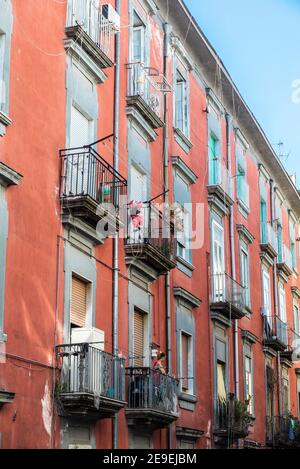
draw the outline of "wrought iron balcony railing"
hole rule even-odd
[[[103,67],[108,67],[113,65],[114,57],[114,43],[115,29],[111,22],[106,19],[102,13],[102,6],[99,0],[70,0],[68,3],[68,11],[66,31],[68,35],[77,34],[78,43],[81,44],[87,48],[87,52],[90,52],[90,49],[86,43],[84,34],[86,34],[101,54],[102,58],[101,62]]]
[[[210,194],[217,189],[219,189],[219,197],[225,199],[225,202],[227,202],[226,198],[230,197],[230,202],[233,203],[233,180],[227,168],[224,163],[219,158],[215,158],[209,162],[209,178],[208,189]]]
[[[279,351],[285,351],[289,345],[288,332],[288,327],[287,323],[281,320],[278,316],[274,316],[270,315],[268,310],[266,308],[262,308],[263,320],[264,325],[264,329],[263,333],[264,343],[274,348]]]
[[[142,412],[146,410],[152,410],[173,415],[171,416],[177,417],[178,410],[177,407],[178,385],[178,380],[166,374],[161,373],[160,371],[149,368],[137,367],[132,368],[127,368],[126,372],[128,381],[128,409],[138,409]]]
[[[261,244],[260,242],[262,249],[263,249],[267,251],[274,257],[277,255],[278,251],[278,245],[277,234],[275,228],[269,223],[262,223],[261,226]]]
[[[125,361],[124,359],[101,350],[94,345],[86,343],[78,344],[66,344],[58,346],[56,350],[57,354],[58,365],[61,370],[59,382],[59,394],[85,393],[103,397],[119,401],[125,401]]]
[[[112,204],[117,208],[119,207],[120,197],[127,194],[127,181],[108,163],[91,146],[60,150],[61,166],[61,183],[60,194],[62,199],[70,199],[78,197],[89,197],[99,204],[104,203],[108,203]]]
[[[132,201],[128,207],[128,220],[127,237],[125,241],[126,251],[127,256],[135,256],[150,263],[162,273],[175,267],[176,263],[175,258],[175,245],[174,228],[170,220],[157,208],[155,204],[148,202],[136,202]]]
[[[289,248],[284,244],[283,243],[280,247],[279,245],[278,254],[277,265],[279,269],[282,269],[288,275],[292,274],[293,269],[293,265],[292,254]]]
[[[222,401],[217,398],[216,405],[215,433],[221,435],[223,434],[232,439],[243,438],[247,436],[249,432],[249,426],[251,422],[251,417],[248,412],[247,408],[247,404],[236,399],[233,398]]]
[[[172,91],[172,88],[167,82],[164,76],[155,68],[147,67],[141,62],[127,63],[128,73],[128,94],[127,101],[129,105],[134,105],[138,107],[143,116],[155,129],[163,126],[164,108],[164,94]]]
[[[238,282],[233,279],[226,273],[220,273],[211,275],[211,293],[210,300],[211,308],[215,309],[219,307],[220,308],[226,308],[227,315],[232,317],[232,319],[238,319],[245,315],[245,289]]]
[[[300,425],[299,420],[288,416],[273,416],[266,418],[266,441],[268,446],[286,448],[290,447],[293,448],[300,448]]]

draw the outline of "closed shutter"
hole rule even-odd
[[[186,334],[182,334],[182,390],[187,391],[189,387],[188,382],[188,365],[189,345],[189,338]]]
[[[144,314],[137,310],[135,310],[134,315],[134,366],[138,367],[142,367],[144,363],[143,357],[144,355]]]
[[[84,327],[86,322],[87,298],[87,283],[81,280],[74,276],[72,278],[72,286],[71,309],[71,316],[70,321],[72,325],[80,327]]]

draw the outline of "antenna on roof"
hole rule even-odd
[[[287,154],[283,152],[284,144],[282,141],[280,141],[275,145],[278,146],[278,152],[277,154],[280,159],[285,161],[285,162],[287,161],[289,157],[291,152],[287,153]]]

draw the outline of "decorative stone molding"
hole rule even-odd
[[[242,330],[241,333],[243,339],[251,343],[252,344],[254,344],[258,342],[258,337],[254,335],[254,334],[247,330]]]
[[[238,224],[236,225],[239,236],[244,239],[245,242],[249,244],[252,244],[255,238],[254,237],[246,227],[242,224]]]
[[[179,299],[188,304],[188,306],[192,308],[196,308],[200,306],[202,302],[201,299],[200,299],[181,287],[174,287],[173,290],[174,297]]]
[[[18,185],[20,181],[23,176],[8,166],[1,162],[0,163],[0,184],[6,187],[13,185]]]
[[[187,180],[189,184],[193,184],[197,181],[198,177],[185,163],[179,156],[173,156],[171,159],[173,167],[181,173],[182,173],[186,180]]]
[[[181,438],[188,438],[186,439],[191,440],[195,441],[199,439],[205,432],[202,430],[184,427],[178,427],[180,426],[176,427],[176,437]]]
[[[171,38],[171,44],[173,47],[175,51],[190,71],[193,70],[194,66],[192,60],[183,45],[179,37],[174,35]]]

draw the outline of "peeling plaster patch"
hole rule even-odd
[[[47,381],[45,386],[43,399],[41,399],[42,411],[42,416],[45,429],[49,436],[50,438],[51,434],[51,422],[52,418],[51,409],[51,398],[49,386]]]

